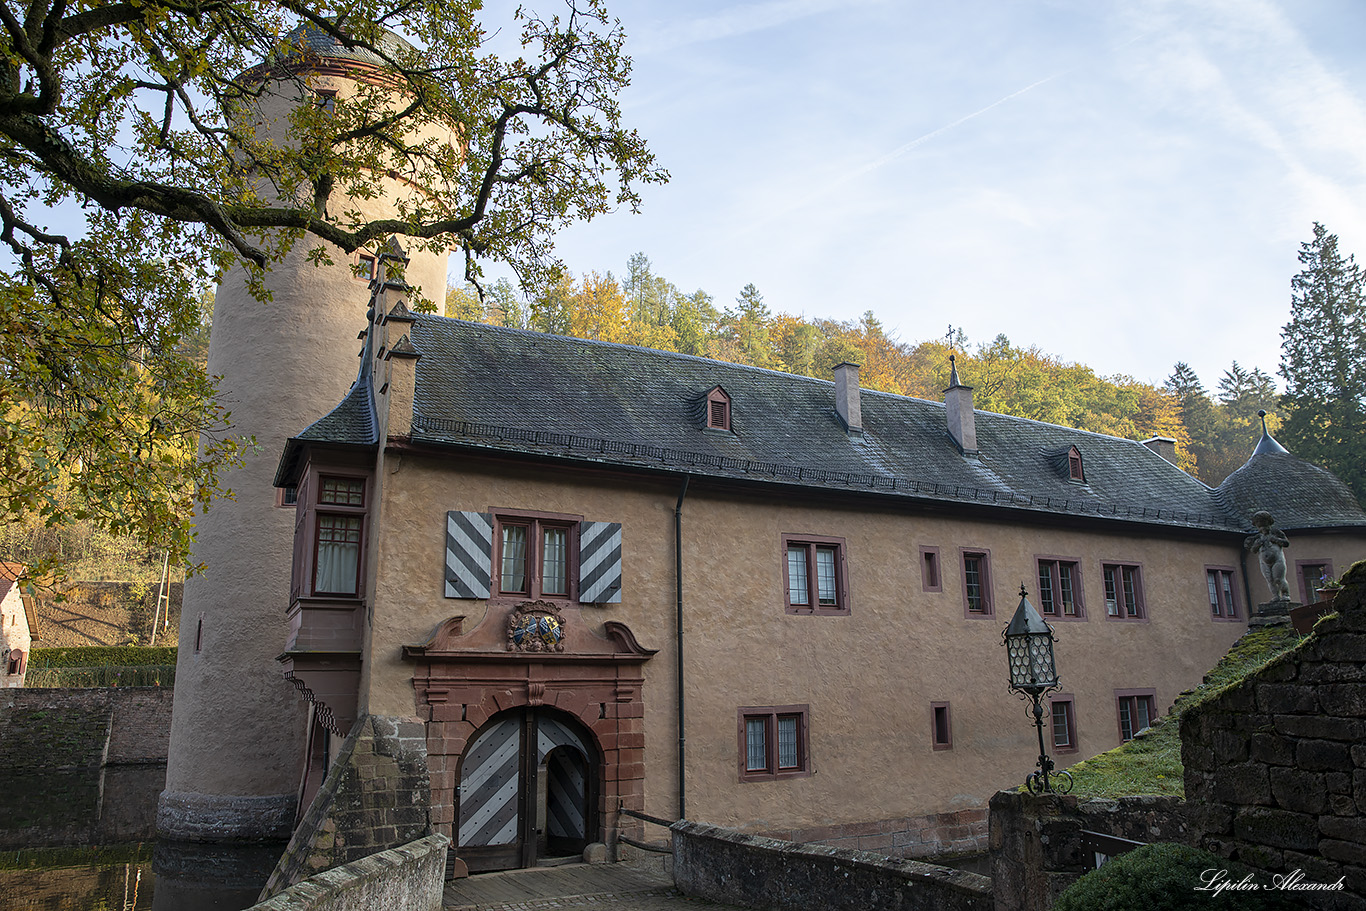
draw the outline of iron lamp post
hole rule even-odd
[[[1009,688],[1025,699],[1032,700],[1032,711],[1038,735],[1039,751],[1038,770],[1028,777],[1026,783],[1031,792],[1047,793],[1055,790],[1049,776],[1055,766],[1045,749],[1042,699],[1045,694],[1060,690],[1060,684],[1056,668],[1053,645],[1055,640],[1053,631],[1030,602],[1022,584],[1020,605],[1003,633],[1003,643],[1007,649],[1009,668]],[[1065,790],[1070,790],[1070,775],[1063,773],[1066,784]]]

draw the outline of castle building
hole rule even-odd
[[[430,788],[423,798],[430,826],[450,836],[469,870],[525,866],[635,831],[623,808],[798,839],[918,856],[982,846],[989,795],[1021,781],[1036,759],[1033,725],[1007,691],[1002,631],[1023,591],[1055,629],[1063,689],[1049,700],[1050,749],[1063,765],[1128,741],[1201,677],[1245,630],[1267,587],[1243,549],[1251,512],[1269,507],[1290,534],[1298,573],[1339,572],[1366,552],[1366,517],[1342,482],[1264,439],[1252,459],[1216,491],[1174,466],[1171,440],[1137,442],[972,409],[972,391],[953,373],[943,404],[860,389],[856,365],[840,365],[833,382],[657,351],[411,314],[400,284],[380,281],[361,375],[334,410],[287,441],[274,483],[297,494],[292,578],[283,666],[314,706],[309,795],[326,767],[350,761],[344,739],[366,717],[422,727]]]
[[[1023,591],[1055,629],[1063,688],[1048,705],[1051,748],[1063,765],[1129,740],[1200,678],[1244,631],[1266,588],[1242,550],[1252,511],[1268,508],[1291,537],[1298,590],[1364,556],[1366,516],[1341,482],[1264,438],[1249,462],[1215,491],[1177,469],[1171,440],[1131,441],[980,411],[955,371],[941,404],[860,389],[856,364],[837,367],[832,382],[657,351],[480,325],[410,312],[410,287],[444,288],[445,256],[414,251],[398,279],[399,253],[377,251],[315,267],[304,242],[267,276],[270,304],[249,297],[242,272],[227,275],[216,298],[209,364],[240,432],[254,435],[261,453],[224,479],[237,493],[199,521],[196,554],[208,571],[186,583],[167,781],[157,815],[161,834],[200,841],[284,837],[370,851],[432,829],[447,833],[468,870],[519,867],[639,833],[622,809],[912,856],[980,846],[990,794],[1022,780],[1035,761],[1034,727],[1008,692],[1001,632]],[[257,129],[289,141],[281,125],[298,104],[338,104],[382,72],[378,61],[306,31],[296,35],[296,54],[247,74],[264,88],[253,114]],[[388,198],[358,202],[366,216],[390,212],[417,183],[398,173]],[[400,787],[368,807],[364,793],[398,753]],[[362,763],[362,738],[387,745]]]

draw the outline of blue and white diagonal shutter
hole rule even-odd
[[[491,514],[459,511],[449,511],[447,515],[445,577],[445,597],[450,598],[477,599],[488,598],[490,594],[493,525]]]
[[[621,523],[585,522],[580,527],[580,576],[579,601],[586,603],[619,603],[621,599]]]

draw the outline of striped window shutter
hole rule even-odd
[[[445,598],[481,599],[490,597],[493,522],[491,514],[459,511],[447,512],[446,543]]]
[[[579,601],[586,603],[621,603],[621,523],[585,522],[580,527],[580,555],[579,568],[580,576]]]

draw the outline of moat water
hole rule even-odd
[[[245,847],[225,847],[154,840],[156,802],[165,780],[165,764],[7,778],[0,801],[0,907],[9,911],[240,911],[254,903],[284,848],[284,843]]]

